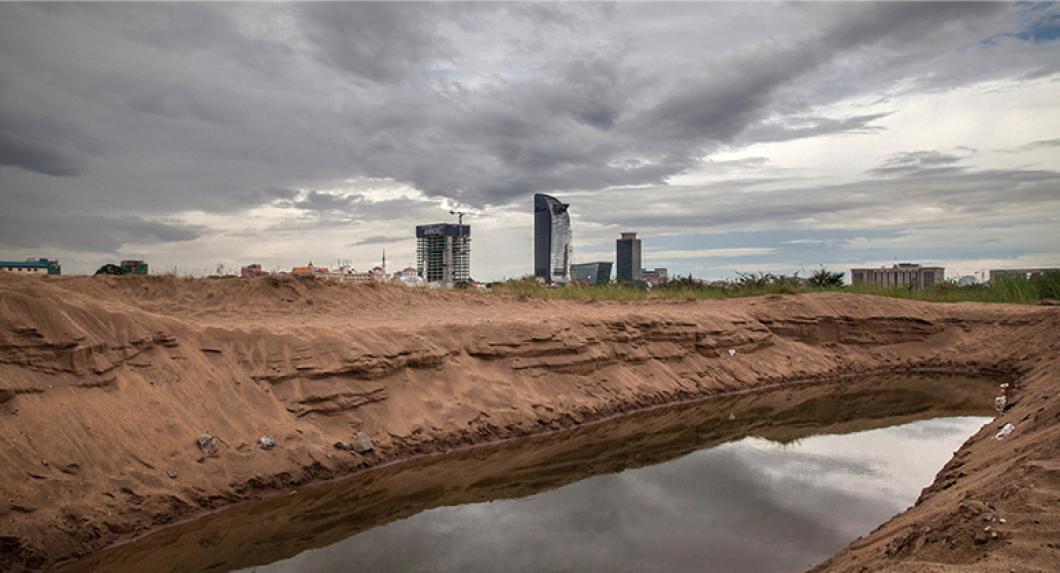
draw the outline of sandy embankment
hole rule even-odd
[[[788,382],[917,369],[1013,375],[1009,410],[963,446],[914,507],[824,564],[836,570],[893,568],[917,570],[958,563],[986,569],[1048,570],[1060,557],[1060,358],[1060,309],[970,304],[938,305],[851,295],[791,296],[716,302],[623,305],[517,301],[469,293],[412,291],[395,288],[272,281],[0,277],[0,500],[0,570],[33,568],[80,556],[169,522],[269,492],[413,455],[562,428],[652,405]],[[363,456],[337,450],[331,444],[350,440],[359,431],[371,437],[376,450]],[[195,440],[206,432],[219,438],[219,452],[204,457]],[[267,433],[279,442],[273,450],[259,449],[255,440]],[[986,513],[1007,519],[981,536]],[[1006,421],[1017,430],[1002,442],[992,435]]]

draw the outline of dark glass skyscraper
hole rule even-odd
[[[549,195],[539,193],[534,195],[535,227],[534,246],[535,276],[551,282],[566,282],[570,280],[570,269],[572,261],[571,229],[568,205]]]
[[[616,242],[616,280],[621,281],[633,282],[641,280],[641,243],[640,239],[636,238],[636,233],[622,233],[620,238]]]

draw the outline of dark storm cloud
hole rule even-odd
[[[204,231],[202,227],[146,220],[137,216],[110,216],[86,214],[54,213],[44,215],[19,208],[11,208],[0,211],[0,244],[28,248],[52,247],[78,252],[114,252],[127,245],[191,241],[199,237]],[[42,226],[39,222],[46,219],[49,224]]]
[[[374,140],[365,161],[372,174],[411,182],[429,194],[455,197],[472,204],[506,204],[534,191],[561,189],[598,189],[614,185],[657,184],[697,163],[707,149],[745,135],[740,142],[777,141],[841,132],[864,133],[877,129],[870,124],[884,115],[870,114],[841,119],[802,118],[800,124],[755,126],[771,113],[774,92],[842,53],[876,43],[893,44],[936,27],[995,13],[997,6],[954,6],[884,5],[865,10],[844,10],[822,33],[791,46],[757,48],[680,78],[658,99],[653,73],[625,65],[623,52],[591,51],[568,53],[559,61],[543,65],[536,77],[482,93],[460,91],[424,101],[421,93],[407,100],[401,95],[389,100],[383,117],[404,113],[384,124],[369,119],[368,131]],[[341,8],[311,4],[299,24],[332,66],[379,83],[416,79],[432,61],[451,60],[459,68],[460,61],[428,16],[438,12],[401,4],[364,10],[360,4]],[[347,22],[353,27],[392,28],[409,40],[394,51],[377,56],[381,39],[375,34],[339,34]],[[376,63],[386,66],[387,73],[374,69]],[[434,144],[422,149],[417,141]]]
[[[24,169],[33,172],[58,177],[75,177],[87,171],[90,157],[101,153],[101,145],[88,135],[74,121],[13,111],[0,107],[0,164]]]
[[[938,90],[988,79],[1046,77],[1060,69],[1049,42],[1018,43],[1010,35],[1043,22],[1043,16],[1023,17],[1023,5],[943,3],[747,5],[553,4],[86,4],[0,5],[0,189],[37,208],[23,212],[22,224],[47,229],[71,216],[106,225],[118,207],[141,227],[106,231],[103,245],[122,240],[183,240],[201,231],[159,222],[176,213],[233,213],[263,205],[299,209],[286,220],[262,224],[294,229],[332,227],[379,215],[434,218],[439,205],[370,202],[351,192],[320,192],[359,177],[384,179],[476,207],[522,204],[531,192],[591,192],[615,186],[647,186],[665,191],[668,181],[721,148],[843,134],[869,137],[892,119],[880,112],[827,113],[823,108],[849,97],[908,90]],[[807,197],[781,193],[775,201],[738,205],[738,198],[685,201],[673,221],[756,220],[823,212],[830,190],[800,189]],[[925,178],[958,164],[906,164],[881,165]],[[882,194],[865,193],[836,203],[841,210],[880,207]],[[638,201],[646,190],[613,193]]]
[[[199,94],[177,85],[160,85],[138,88],[127,100],[128,109],[138,112],[172,118],[192,118],[212,124],[226,123],[230,115],[224,108],[206,96]]]
[[[692,54],[679,55],[689,65],[664,72],[629,62],[638,52],[621,43],[603,44],[587,42],[537,60],[502,60],[485,86],[473,88],[466,70],[483,55],[462,47],[491,38],[514,38],[513,21],[533,20],[546,31],[544,54],[550,54],[549,39],[567,42],[593,34],[595,25],[622,17],[621,5],[603,17],[598,6],[541,9],[532,5],[511,7],[394,3],[306,3],[293,6],[197,5],[55,7],[42,10],[52,18],[23,16],[30,24],[73,26],[71,34],[57,39],[79,52],[116,39],[148,47],[148,61],[129,58],[129,46],[104,46],[100,56],[128,60],[97,89],[116,89],[107,103],[145,116],[100,116],[94,123],[98,129],[119,129],[125,145],[147,144],[136,153],[171,148],[179,153],[165,162],[171,171],[186,157],[195,173],[174,173],[155,185],[167,189],[165,200],[209,210],[242,209],[253,195],[238,190],[270,185],[284,187],[355,175],[392,178],[411,183],[431,195],[453,197],[473,205],[510,203],[533,191],[657,184],[695,164],[714,146],[734,142],[779,141],[825,134],[871,132],[878,113],[825,119],[804,113],[812,106],[805,96],[783,104],[777,93],[839,55],[875,44],[892,45],[998,11],[994,5],[875,5],[867,7],[806,8],[823,13],[821,30],[775,43],[761,43],[722,57],[704,59]],[[84,157],[39,149],[38,168],[66,174],[84,173]],[[324,63],[333,73],[311,77],[305,57]],[[138,191],[122,198],[128,204],[144,200]],[[692,7],[701,17],[710,18],[712,7]],[[215,180],[189,185],[172,177]],[[270,26],[284,15],[291,17],[272,34]],[[779,111],[788,119],[764,122]],[[440,64],[451,70],[444,76],[435,75]],[[310,198],[304,208],[320,207]]]
[[[453,50],[448,41],[435,30],[436,19],[445,11],[444,5],[419,3],[389,3],[379,2],[346,4],[306,2],[298,5],[298,10],[304,35],[313,43],[318,59],[336,69],[370,81],[389,83],[412,77],[430,63],[451,59]]]

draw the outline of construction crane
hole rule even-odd
[[[462,221],[464,216],[469,213],[465,211],[450,210],[450,214],[458,216],[458,243],[462,249],[465,248],[462,235],[463,230],[463,226]],[[450,277],[452,278],[456,274],[452,271],[455,269],[450,268]]]

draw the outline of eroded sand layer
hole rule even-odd
[[[941,305],[853,295],[810,295],[695,303],[593,304],[511,300],[479,294],[273,280],[104,279],[0,277],[0,499],[0,568],[20,571],[78,557],[176,520],[244,500],[415,455],[571,427],[644,407],[782,384],[842,379],[874,372],[918,371],[988,373],[1011,378],[1006,411],[965,445],[911,509],[822,565],[836,570],[920,569],[958,563],[991,569],[1017,564],[1025,570],[1048,570],[1060,555],[1060,388],[1058,370],[1060,314],[1056,308],[969,304]],[[361,455],[333,448],[335,441],[350,442],[359,431],[370,437],[375,449]],[[195,441],[207,432],[218,439],[215,453],[204,455]],[[1006,440],[994,440],[995,426],[1011,421],[1017,428]],[[981,535],[985,514],[1006,518],[985,536]],[[256,444],[263,434],[276,438],[276,447],[265,451]]]

